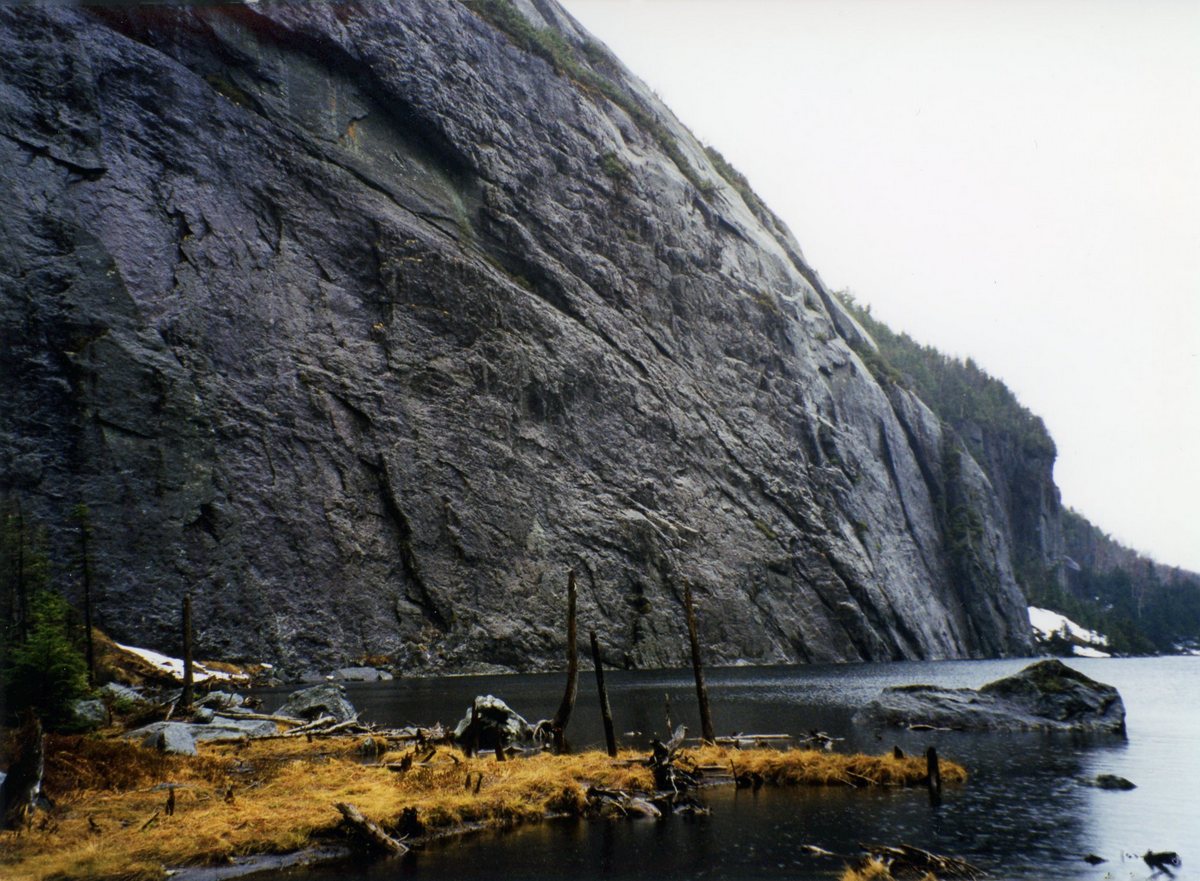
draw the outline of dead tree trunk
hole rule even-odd
[[[180,702],[183,712],[190,711],[193,699],[193,675],[191,601],[190,594],[186,594],[183,600],[182,624],[183,638],[183,688]]]
[[[939,761],[935,747],[931,745],[927,750],[926,756],[927,760],[927,779],[930,801],[933,806],[941,805],[942,785]]]
[[[80,549],[83,591],[83,603],[86,659],[88,683],[90,687],[95,687],[96,671],[93,635],[92,600],[92,586],[89,544],[90,523],[86,506],[81,504],[75,509],[79,520],[80,538]]]
[[[610,757],[616,757],[617,751],[614,728],[609,701],[605,684],[601,658],[597,638],[594,631],[590,631],[590,645],[597,683],[598,695],[604,730],[607,751]]]
[[[576,700],[577,690],[578,667],[575,570],[571,568],[568,573],[567,654],[567,681],[564,695],[551,724],[553,735],[555,753],[565,753],[565,731]]]
[[[44,744],[43,731],[39,720],[32,713],[17,733],[7,776],[0,783],[0,829],[19,829],[26,825],[36,806],[41,790],[44,768]]]
[[[709,743],[716,742],[701,659],[696,620],[690,581],[684,579],[684,594],[686,617],[690,643],[693,668],[696,686],[701,726],[701,735],[703,740]]]

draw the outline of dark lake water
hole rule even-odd
[[[918,682],[975,687],[1023,668],[1021,660],[721,669],[708,673],[716,732],[800,733],[815,727],[845,739],[839,749],[881,752],[897,745],[912,753],[934,743],[941,755],[965,763],[972,775],[966,786],[948,788],[942,807],[932,808],[923,790],[763,789],[756,793],[719,786],[702,794],[712,810],[710,817],[610,822],[558,821],[501,832],[485,832],[440,842],[401,860],[345,864],[281,876],[296,881],[494,879],[830,879],[841,873],[842,861],[815,859],[797,852],[798,844],[815,844],[837,853],[854,853],[860,843],[907,843],[969,859],[999,879],[1144,879],[1152,873],[1138,856],[1149,849],[1178,851],[1184,863],[1176,878],[1200,880],[1200,657],[1133,659],[1070,659],[1071,666],[1120,690],[1127,708],[1128,740],[1029,734],[918,733],[855,727],[850,721],[855,710],[885,686]],[[495,693],[532,721],[552,715],[562,691],[562,675],[452,677],[349,685],[347,691],[364,718],[387,724],[455,722],[477,694]],[[680,671],[608,672],[607,677],[617,730],[662,734],[665,695],[669,695],[675,719],[699,730],[690,673]],[[579,700],[568,733],[576,748],[603,743],[592,673],[581,671]],[[1083,783],[1103,772],[1130,778],[1139,788],[1128,792],[1099,790]],[[263,692],[268,707],[282,702],[282,692]],[[1081,860],[1091,852],[1109,861],[1094,867]]]

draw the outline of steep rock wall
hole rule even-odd
[[[597,630],[612,663],[650,667],[684,659],[680,579],[694,583],[711,660],[768,662],[981,656],[1027,651],[1029,625],[1012,569],[1004,507],[978,465],[911,393],[880,387],[844,339],[867,336],[831,299],[781,223],[720,176],[702,147],[641,84],[551,2],[523,5],[524,20],[559,53],[532,51],[520,34],[457,2],[414,2],[113,10],[0,9],[0,247],[1,489],[44,521],[60,560],[72,542],[67,510],[78,501],[90,509],[100,622],[119,637],[171,649],[181,595],[192,592],[205,653],[272,659],[290,668],[385,653],[407,668],[542,668],[560,659],[565,569],[579,570],[581,626]]]

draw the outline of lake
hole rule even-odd
[[[855,710],[885,686],[920,682],[955,687],[975,687],[1022,669],[1029,660],[971,661],[717,669],[709,672],[710,700],[717,732],[800,733],[816,728],[845,739],[838,749],[878,753],[898,745],[907,752],[922,752],[929,743],[969,768],[970,782],[947,789],[942,806],[931,808],[924,790],[762,789],[757,793],[720,786],[703,792],[711,816],[613,822],[557,821],[505,831],[478,833],[438,842],[401,860],[334,865],[281,876],[297,881],[489,879],[830,879],[839,875],[845,861],[805,856],[797,846],[810,843],[840,854],[856,853],[859,843],[909,844],[968,859],[1000,879],[1139,879],[1152,877],[1139,855],[1148,850],[1175,850],[1184,861],[1175,878],[1200,880],[1200,658],[1068,659],[1070,666],[1119,689],[1127,709],[1128,740],[1041,734],[976,734],[860,728],[850,722]],[[552,716],[562,692],[562,674],[450,677],[346,685],[348,694],[365,719],[389,725],[458,721],[476,694],[496,694],[532,721]],[[618,732],[641,732],[622,741],[641,743],[665,730],[665,698],[669,696],[674,719],[699,730],[690,671],[605,671]],[[579,699],[567,733],[573,747],[603,745],[592,671],[581,671]],[[1117,774],[1138,784],[1133,791],[1103,791],[1083,783],[1101,773]],[[287,690],[260,690],[268,709],[279,705]],[[1094,867],[1081,860],[1091,852],[1109,860]]]

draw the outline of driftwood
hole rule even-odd
[[[354,804],[338,802],[334,806],[342,815],[345,823],[357,833],[369,848],[391,854],[400,855],[407,853],[410,849],[403,842],[387,834],[374,821],[368,820]]]
[[[219,717],[224,719],[239,720],[270,721],[280,724],[299,726],[306,724],[303,720],[296,719],[292,717],[248,712],[228,712],[214,711],[214,717]]]
[[[930,872],[941,879],[966,879],[970,881],[985,877],[987,873],[963,859],[936,854],[907,844],[902,844],[897,846],[873,845],[860,845],[871,857],[883,863],[895,877],[923,877]]]
[[[723,746],[731,746],[738,749],[760,746],[764,743],[777,742],[786,742],[794,739],[792,735],[784,734],[744,734],[739,732],[732,735],[715,738],[715,744]]]

